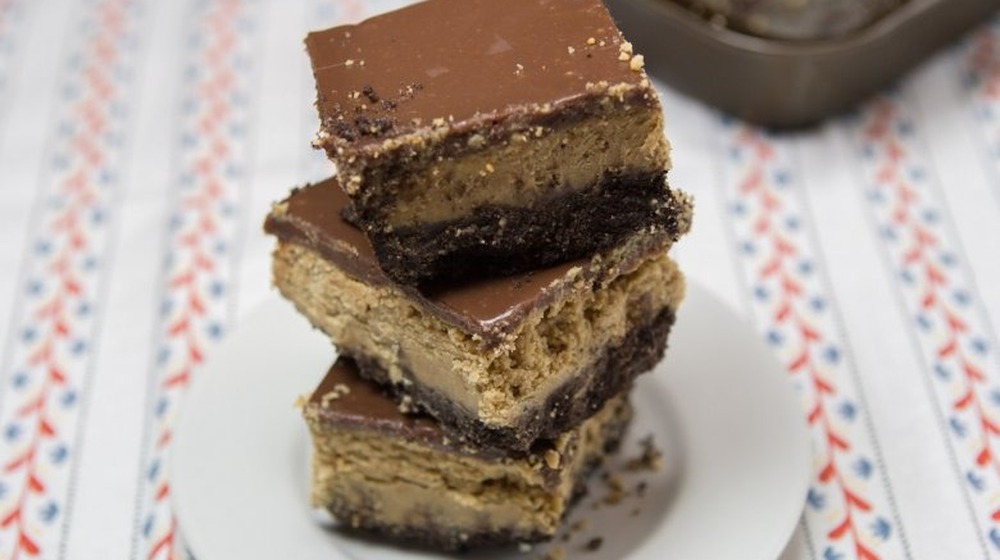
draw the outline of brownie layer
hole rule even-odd
[[[390,397],[380,393],[375,386],[359,378],[351,360],[340,358],[303,409],[314,443],[312,498],[314,505],[330,510],[346,527],[441,549],[459,549],[538,541],[552,536],[588,472],[619,442],[632,415],[625,394],[615,398],[584,424],[535,449],[532,454],[518,458],[504,457],[450,440],[428,417],[400,412]]]
[[[658,171],[644,175],[605,174],[590,188],[569,190],[529,206],[488,205],[479,207],[460,218],[387,229],[371,228],[369,236],[381,267],[395,280],[410,284],[426,283],[427,279],[487,277],[519,272],[577,258],[614,247],[639,230],[676,239],[685,226],[684,202],[675,198],[665,183],[665,173]]]
[[[610,233],[629,223],[633,232],[656,223],[647,213],[631,223],[615,218],[629,209],[620,199],[631,199],[631,204],[650,206],[650,183],[662,200],[666,187],[656,181],[670,166],[659,101],[629,43],[625,42],[599,0],[513,0],[505,3],[476,0],[431,0],[360,23],[310,34],[306,41],[315,74],[322,128],[317,142],[337,165],[339,182],[352,198],[362,225],[372,239],[381,265],[396,281],[415,284],[448,274],[476,271],[461,265],[470,253],[490,262],[483,271],[521,272],[527,263],[542,265],[600,250],[593,238],[572,232],[563,237],[540,221],[521,234],[509,221],[541,207],[560,222],[567,222],[558,208],[574,197],[606,194],[605,184],[613,181],[635,189],[617,189],[616,206],[589,215],[591,230]],[[402,263],[402,248],[420,244],[419,256]],[[556,246],[539,243],[545,237],[561,239]]]

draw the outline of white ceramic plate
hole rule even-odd
[[[804,504],[810,470],[807,434],[798,402],[778,363],[754,331],[732,311],[695,285],[681,308],[665,362],[639,380],[633,398],[638,411],[627,442],[612,464],[630,490],[643,481],[647,488],[641,497],[631,494],[616,505],[606,505],[607,483],[596,476],[570,521],[586,517],[586,528],[546,546],[559,546],[567,557],[590,560],[731,559],[772,559],[778,557],[794,528]],[[309,439],[293,400],[313,389],[335,356],[329,343],[281,300],[263,305],[217,348],[199,376],[180,419],[174,445],[172,495],[182,534],[198,560],[273,560],[281,557],[302,560],[381,560],[445,558],[437,554],[410,551],[341,535],[307,505]],[[664,455],[665,467],[659,471],[626,472],[618,467],[638,453],[638,440],[650,434]],[[532,550],[472,555],[477,558],[534,559],[548,547],[538,545]],[[603,543],[597,552],[582,551],[586,542],[599,537]]]

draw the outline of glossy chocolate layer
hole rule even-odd
[[[325,377],[312,395],[308,407],[316,409],[321,420],[336,426],[357,428],[376,431],[399,437],[408,441],[418,441],[436,446],[442,446],[447,438],[437,423],[423,415],[402,413],[393,399],[381,392],[376,385],[360,377],[355,362],[341,356],[331,367]]]
[[[500,331],[515,323],[534,307],[547,304],[554,296],[552,284],[562,279],[575,267],[587,270],[590,261],[585,258],[514,276],[482,279],[450,286],[441,285],[431,286],[421,292],[409,287],[394,284],[444,321],[481,336],[488,341],[500,335]],[[392,283],[379,268],[370,244],[363,233],[341,216],[350,201],[333,178],[323,182],[298,189],[286,200],[284,212],[271,212],[265,223],[265,230],[283,239],[302,244],[317,251],[346,272],[369,284],[387,285]]]
[[[355,24],[309,34],[306,43],[317,85],[317,106],[326,133],[353,145],[369,144],[382,138],[405,134],[440,119],[461,132],[464,125],[477,127],[491,120],[493,125],[548,105],[550,113],[577,99],[595,96],[588,84],[600,83],[640,85],[646,76],[632,68],[630,58],[621,54],[621,35],[600,0],[429,0]]]

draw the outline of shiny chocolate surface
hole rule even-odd
[[[398,436],[403,439],[441,445],[445,439],[444,433],[438,424],[428,417],[420,414],[404,414],[391,397],[380,391],[377,385],[361,378],[356,365],[352,360],[340,356],[331,367],[325,377],[310,398],[309,406],[317,409],[321,419],[334,425],[368,429]]]
[[[317,85],[318,109],[326,132],[353,145],[363,145],[437,123],[459,130],[502,121],[548,107],[550,111],[578,99],[594,95],[587,84],[640,84],[646,75],[631,68],[629,57],[622,55],[619,31],[600,0],[428,0],[357,23],[308,34],[306,44]]]

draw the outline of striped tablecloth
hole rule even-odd
[[[269,286],[269,241],[259,231],[263,215],[291,186],[323,177],[330,165],[308,146],[316,127],[311,79],[301,41],[304,32],[383,11],[400,1],[316,0],[0,0],[0,559],[164,559],[180,554],[166,465],[176,413],[212,346],[263,300],[275,297]],[[975,30],[902,83],[834,122],[807,134],[773,135],[730,119],[666,89],[663,94],[675,164],[671,182],[697,196],[696,225],[676,252],[687,273],[745,314],[786,366],[813,437],[814,475],[800,527],[785,556],[797,559],[899,558],[940,559],[1000,558],[1000,272],[1000,18]]]

